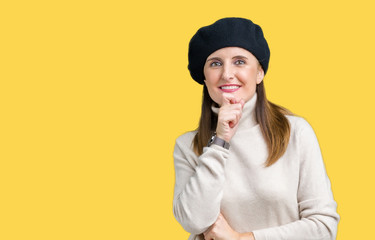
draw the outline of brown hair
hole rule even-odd
[[[290,125],[285,115],[293,115],[290,111],[267,100],[264,87],[263,81],[257,85],[256,87],[257,99],[255,111],[256,115],[256,119],[260,126],[264,138],[267,144],[268,150],[268,157],[265,164],[267,168],[276,162],[285,152],[290,138]],[[204,85],[203,94],[201,116],[197,132],[193,140],[193,147],[194,151],[198,156],[203,153],[203,149],[207,144],[212,134],[216,130],[217,120],[217,115],[212,113],[211,106],[216,104],[209,95],[206,85]]]

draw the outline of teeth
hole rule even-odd
[[[237,89],[240,87],[238,86],[222,86],[221,89]]]

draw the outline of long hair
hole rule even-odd
[[[275,163],[285,152],[289,143],[290,133],[290,125],[285,115],[293,115],[290,111],[267,100],[264,87],[263,81],[256,86],[257,98],[256,106],[255,108],[256,120],[260,126],[262,134],[267,144],[268,150],[268,156],[265,165],[267,167]],[[201,115],[197,132],[193,140],[193,147],[194,151],[198,156],[203,153],[203,149],[207,144],[213,132],[215,131],[217,123],[217,115],[212,113],[211,106],[216,103],[210,98],[206,85],[204,85],[203,92]]]

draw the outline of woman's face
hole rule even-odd
[[[254,96],[256,89],[256,85],[262,81],[264,77],[264,72],[261,66],[255,56],[245,49],[237,47],[227,47],[218,50],[209,55],[204,66],[205,83],[207,87],[209,94],[213,101],[214,101],[221,106],[223,102],[223,94],[230,94],[238,100],[242,99],[246,102]]]

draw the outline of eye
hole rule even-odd
[[[215,61],[211,63],[210,62],[210,67],[217,67],[222,65],[221,62]]]
[[[243,60],[236,60],[235,63],[237,65],[241,65],[245,64],[245,61]]]

